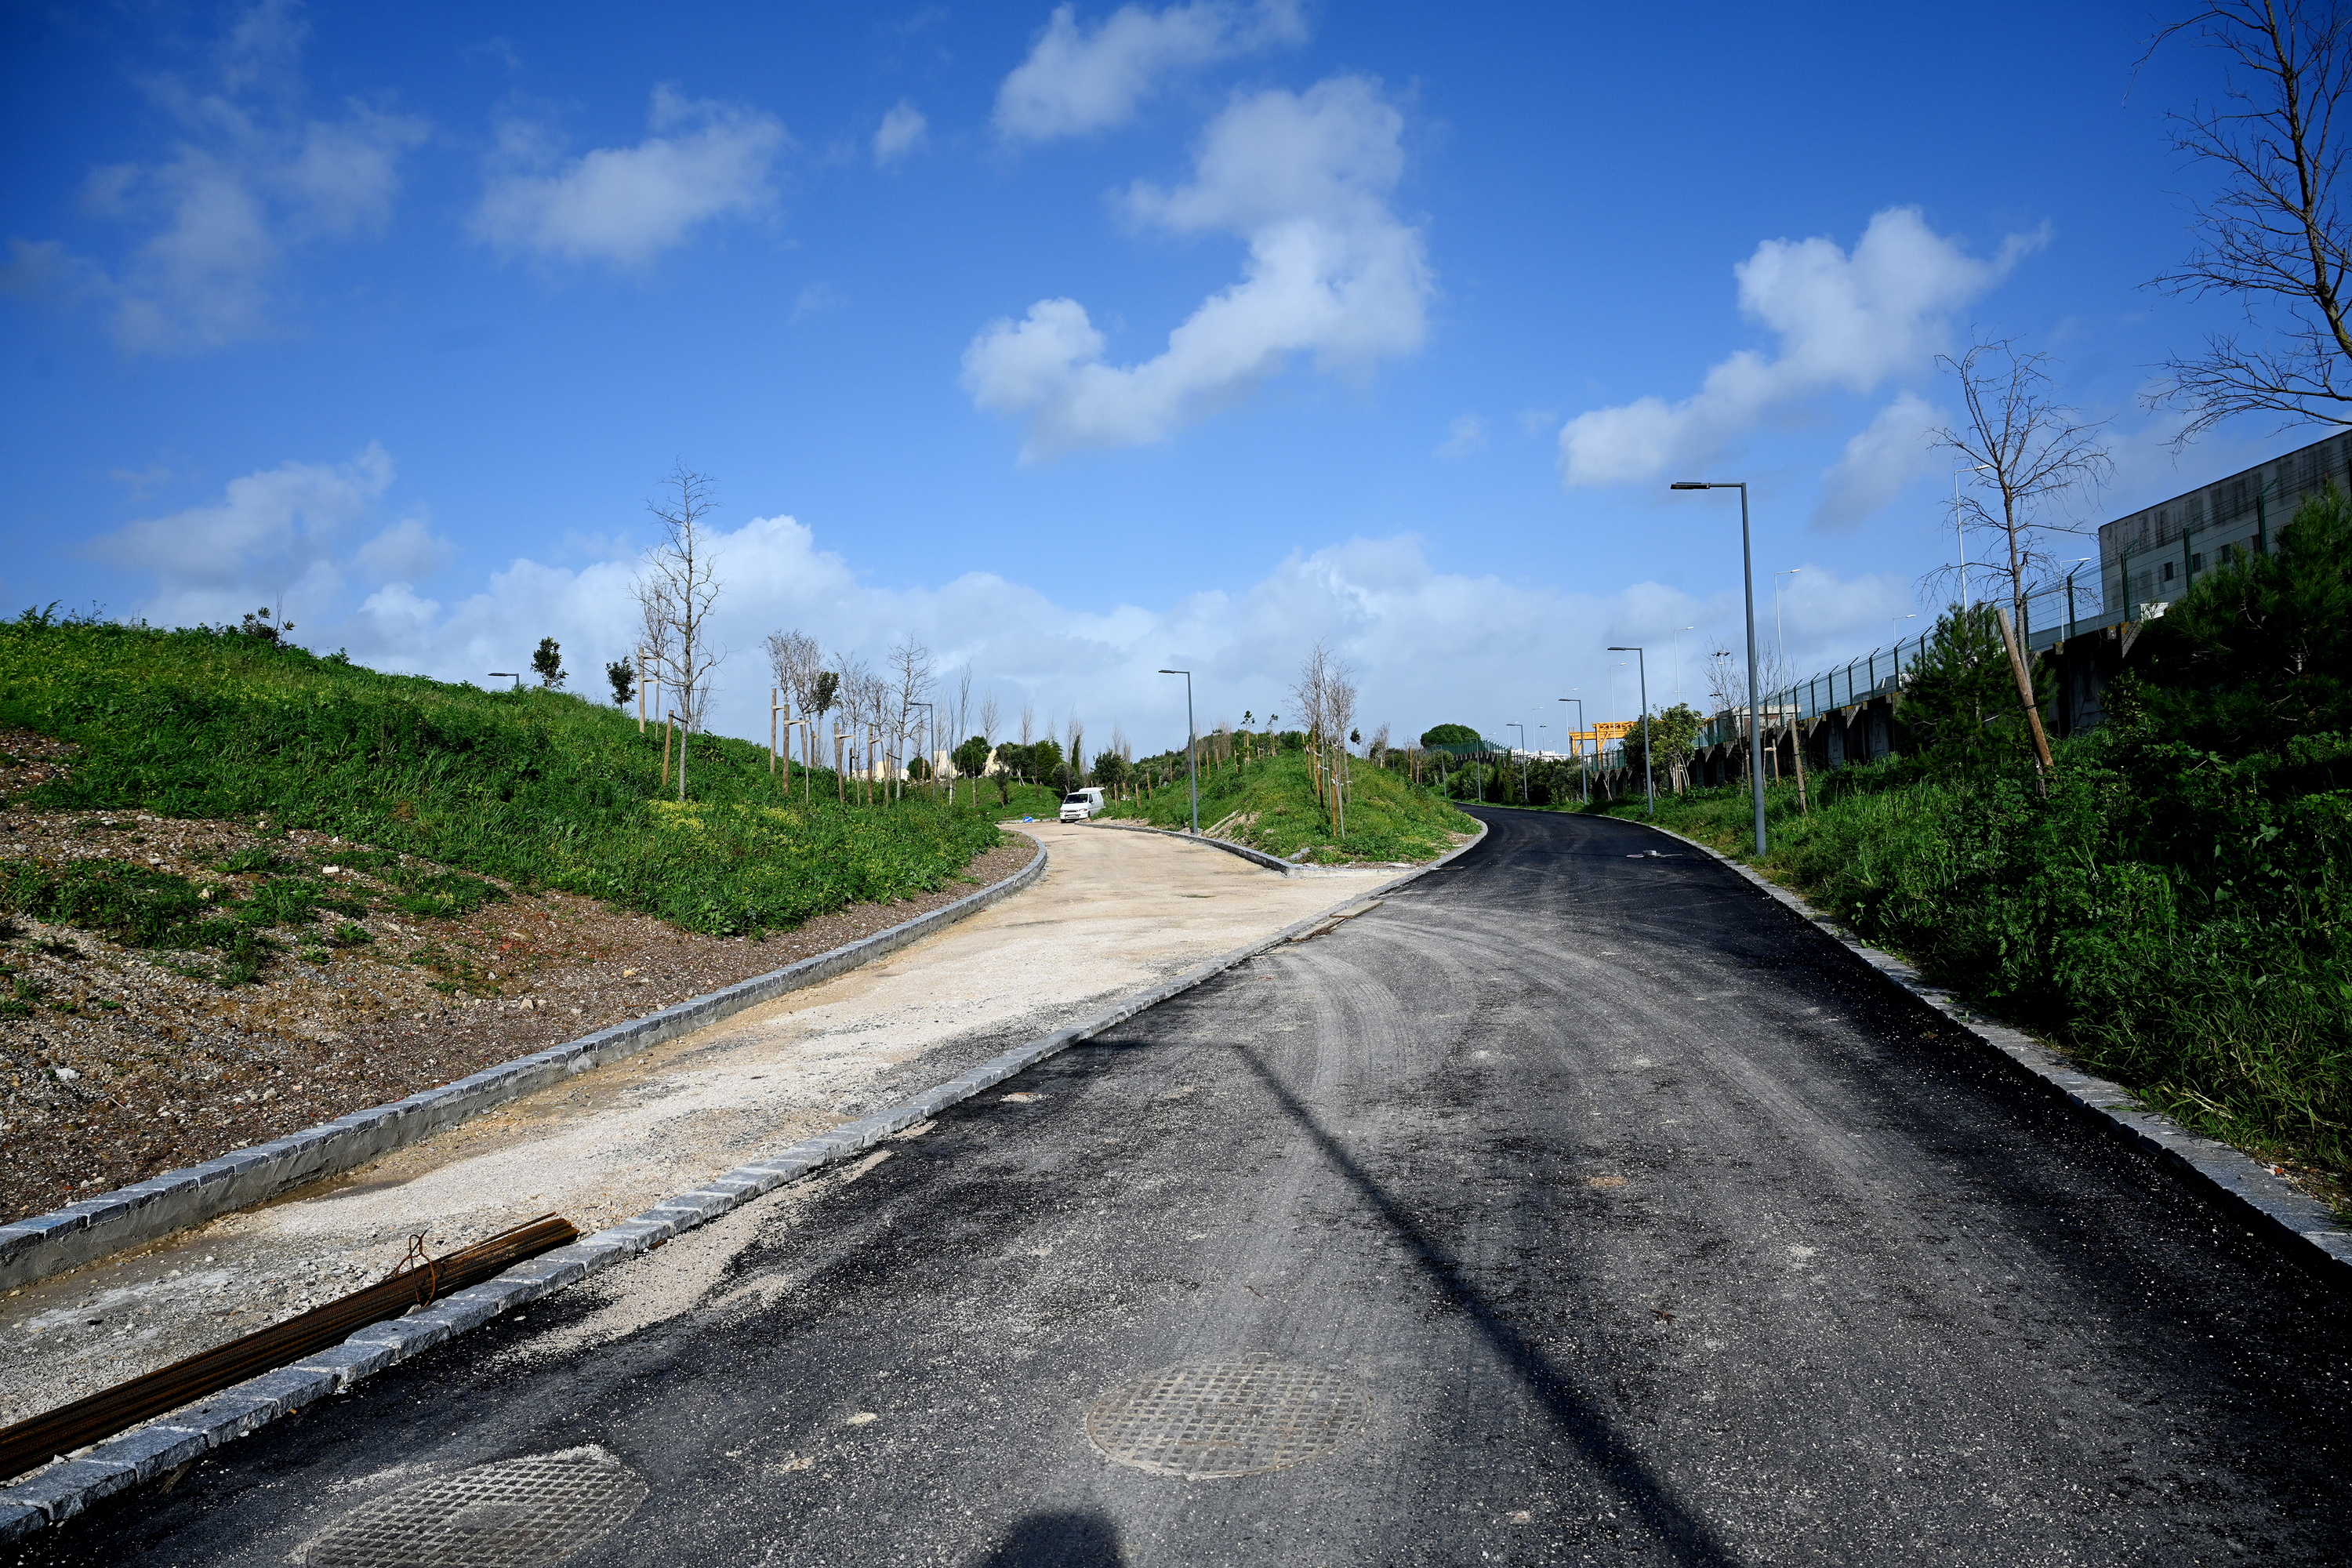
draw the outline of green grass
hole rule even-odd
[[[2308,736],[2282,753],[2222,758],[2122,725],[2062,743],[2046,800],[2020,772],[1956,780],[1902,761],[1814,776],[1811,815],[1801,817],[1792,783],[1768,791],[1769,855],[1759,868],[1986,1011],[2041,1032],[2159,1109],[2239,1146],[2352,1176],[2352,741]],[[1752,805],[1745,785],[1660,796],[1658,824],[1751,862]],[[1638,819],[1639,795],[1594,809]]]
[[[1286,858],[1306,848],[1308,862],[1414,861],[1431,858],[1450,847],[1449,832],[1475,832],[1477,825],[1428,790],[1412,784],[1391,771],[1360,761],[1352,765],[1344,838],[1334,838],[1331,820],[1315,800],[1304,752],[1285,751],[1270,758],[1208,770],[1200,778],[1200,820],[1203,831]],[[1191,805],[1182,778],[1156,790],[1151,799],[1117,802],[1106,815],[1168,827],[1189,826]]]
[[[77,743],[82,750],[68,773],[20,797],[28,807],[53,811],[142,809],[172,817],[238,819],[328,832],[457,868],[457,874],[389,868],[402,907],[420,915],[457,914],[499,894],[481,879],[579,892],[718,935],[780,930],[854,901],[880,900],[938,888],[1000,836],[983,811],[948,807],[915,791],[893,804],[844,807],[830,799],[832,776],[819,773],[810,803],[769,775],[763,746],[704,736],[693,742],[687,804],[664,796],[660,740],[616,710],[559,693],[492,691],[378,672],[241,635],[51,622],[32,616],[0,625],[0,721]],[[293,870],[289,858],[262,850],[249,868]]]
[[[1045,820],[1056,820],[1063,796],[1063,791],[1024,783],[1014,783],[1009,789],[1008,799],[1001,803],[994,780],[982,780],[981,793],[985,811],[996,821],[1016,821],[1026,816]]]

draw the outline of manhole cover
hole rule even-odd
[[[1339,1373],[1260,1357],[1183,1363],[1147,1373],[1105,1393],[1088,1408],[1085,1423],[1088,1436],[1108,1458],[1138,1468],[1194,1479],[1236,1477],[1276,1469],[1334,1452],[1360,1434],[1372,1417],[1373,1397],[1362,1385]]]
[[[593,1446],[490,1464],[407,1488],[369,1503],[318,1537],[302,1555],[307,1568],[527,1568],[558,1562],[597,1541],[631,1514],[647,1497],[648,1487],[614,1456]]]

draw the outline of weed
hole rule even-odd
[[[298,863],[281,851],[266,846],[255,846],[236,851],[215,863],[213,868],[227,874],[265,873],[293,869]]]
[[[337,945],[352,946],[373,942],[373,934],[361,925],[348,921],[336,925],[331,939]]]
[[[388,872],[386,879],[399,889],[386,900],[392,906],[417,918],[461,918],[490,901],[506,900],[507,894],[486,880],[459,872],[410,868]]]

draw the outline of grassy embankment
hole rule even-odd
[[[79,745],[70,772],[18,798],[31,811],[142,810],[171,817],[241,819],[323,831],[530,889],[552,887],[652,914],[703,933],[757,935],[856,902],[937,889],[1000,836],[987,815],[969,806],[951,810],[919,793],[868,808],[835,804],[830,773],[817,773],[811,802],[768,773],[765,748],[730,739],[697,737],[688,766],[689,801],[680,805],[661,787],[662,738],[615,710],[559,693],[492,691],[378,672],[244,635],[50,622],[34,616],[0,625],[0,721]],[[199,910],[194,887],[141,887],[139,868],[124,866],[106,889],[75,891],[45,868],[0,864],[0,899],[28,913],[88,906],[119,926],[142,900],[156,906],[156,945],[230,946],[235,932]],[[472,879],[416,873],[417,912],[453,912],[492,893]]]
[[[2125,723],[2060,743],[2046,800],[2021,769],[1971,780],[1939,777],[1916,759],[1886,762],[1812,777],[1812,812],[1801,816],[1792,784],[1768,791],[1769,855],[1759,868],[1990,1014],[2039,1032],[2183,1122],[2254,1152],[2319,1166],[2342,1184],[2352,1166],[2352,742],[2333,734],[2301,738],[2276,752],[2228,757],[2168,739],[2153,723]],[[1753,864],[1751,795],[1739,785],[1659,796],[1657,823]],[[1592,809],[1638,819],[1644,809],[1639,795]]]
[[[979,780],[979,796],[987,814],[999,822],[1017,821],[1025,816],[1049,821],[1056,819],[1063,798],[1063,791],[1028,783],[1012,783],[1001,801],[995,778]],[[960,780],[956,785],[960,792],[971,789],[971,781]]]
[[[1428,860],[1451,847],[1447,834],[1475,832],[1477,826],[1429,790],[1415,786],[1388,770],[1360,761],[1352,765],[1344,837],[1335,838],[1330,819],[1315,798],[1304,753],[1288,750],[1266,758],[1205,770],[1200,777],[1200,818],[1203,833],[1242,843],[1287,859],[1305,847],[1309,863]],[[1185,783],[1181,778],[1155,791],[1150,801],[1136,799],[1117,803],[1107,815],[1168,828],[1189,826],[1191,807]]]

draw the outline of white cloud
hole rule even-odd
[[[772,165],[790,141],[782,124],[769,114],[738,105],[687,99],[666,84],[654,89],[649,114],[651,135],[635,146],[597,149],[568,161],[555,156],[545,128],[518,121],[503,126],[472,224],[477,236],[507,255],[526,252],[572,261],[603,260],[635,268],[685,241],[692,229],[717,217],[759,214],[772,206]]]
[[[1487,443],[1482,421],[1475,415],[1465,414],[1456,417],[1451,424],[1447,438],[1435,449],[1434,456],[1448,459],[1463,458],[1482,449]]]
[[[290,254],[310,245],[371,237],[386,227],[398,195],[401,158],[429,134],[425,121],[352,100],[340,120],[304,117],[298,57],[306,28],[290,5],[265,4],[249,8],[232,26],[219,52],[218,73],[206,89],[167,76],[148,83],[151,98],[180,124],[183,136],[163,159],[96,167],[85,184],[84,205],[145,234],[113,267],[68,256],[60,246],[16,240],[5,282],[16,291],[46,295],[62,304],[94,299],[109,307],[116,343],[131,353],[194,352],[279,331]]]
[[[1020,323],[1001,320],[982,331],[964,354],[964,384],[980,407],[1028,419],[1025,458],[1050,457],[1080,447],[1151,443],[1239,398],[1300,353],[1311,354],[1317,369],[1359,376],[1379,359],[1419,347],[1432,282],[1420,231],[1397,218],[1389,199],[1402,169],[1402,118],[1369,79],[1343,75],[1298,94],[1273,90],[1235,101],[1207,128],[1192,183],[1168,191],[1139,183],[1126,198],[1135,218],[1179,233],[1233,232],[1249,242],[1244,279],[1208,300],[1171,333],[1165,353],[1130,368],[1104,363],[1107,342],[1080,303],[1065,298],[1037,301]]]
[[[376,581],[410,583],[438,572],[450,557],[453,548],[447,540],[433,535],[423,518],[410,517],[382,531],[359,548],[356,560]]]
[[[331,466],[291,461],[230,481],[219,503],[132,523],[95,542],[94,552],[126,568],[155,574],[159,593],[144,608],[149,619],[170,626],[236,617],[265,602],[309,613],[333,602],[344,580],[341,547],[352,526],[364,518],[393,480],[394,462],[382,447],[373,442],[348,463]]]
[[[873,156],[877,166],[885,166],[913,153],[924,143],[928,130],[928,121],[909,101],[903,100],[886,114],[873,139]]]
[[[2000,281],[2021,258],[2046,241],[2047,232],[2009,236],[1990,260],[1971,257],[1955,241],[1930,231],[1916,207],[1882,209],[1849,255],[1828,237],[1766,241],[1736,269],[1741,310],[1778,334],[1780,353],[1773,358],[1743,349],[1710,369],[1698,394],[1676,405],[1654,396],[1577,416],[1563,426],[1559,437],[1563,480],[1570,488],[1657,479],[1675,464],[1704,463],[1759,422],[1827,390],[1868,393],[1890,376],[1924,370],[1945,342],[1951,314]]]
[[[1057,6],[1026,59],[1001,83],[994,115],[995,127],[1007,139],[1040,141],[1104,129],[1124,122],[1168,74],[1234,56],[1305,40],[1307,29],[1296,0],[1265,0],[1255,7],[1199,0],[1157,12],[1134,5],[1124,5],[1089,33],[1078,25],[1073,5]]]
[[[1558,735],[1562,695],[1580,696],[1589,718],[1633,717],[1636,689],[1631,666],[1612,676],[1612,642],[1647,646],[1653,702],[1672,701],[1678,666],[1685,696],[1704,699],[1706,647],[1743,644],[1737,580],[1705,596],[1652,581],[1580,594],[1435,568],[1416,538],[1352,539],[1273,561],[1253,583],[1155,602],[1065,603],[992,572],[887,589],[791,516],[763,516],[717,531],[714,553],[722,590],[711,626],[727,657],[717,674],[716,729],[763,738],[768,673],[759,647],[766,631],[795,626],[878,665],[891,642],[910,634],[930,647],[943,669],[970,667],[977,693],[994,689],[1011,714],[1031,700],[1048,722],[1076,710],[1099,742],[1116,721],[1148,752],[1181,737],[1182,691],[1154,671],[1171,663],[1193,668],[1202,723],[1280,710],[1301,653],[1325,637],[1361,669],[1366,732],[1386,721],[1402,736],[1443,721],[1470,722],[1497,736],[1516,719],[1536,738]],[[541,637],[555,637],[582,694],[600,691],[596,672],[634,646],[635,558],[625,547],[575,567],[516,558],[472,590],[424,595],[407,579],[359,590],[359,575],[426,563],[443,547],[414,516],[352,546],[392,481],[392,459],[373,445],[346,465],[286,464],[233,481],[221,503],[134,525],[106,542],[110,555],[160,578],[144,614],[163,625],[226,619],[282,597],[299,642],[383,668],[484,683],[488,670],[521,668]],[[1911,608],[1908,584],[1875,575],[1846,580],[1810,563],[1784,584],[1779,621],[1761,621],[1769,650],[1783,626],[1790,666],[1800,677],[1893,638],[1889,616]],[[1773,614],[1767,586],[1759,615]]]
[[[1937,468],[1933,432],[1945,422],[1939,412],[1913,392],[1905,391],[1885,406],[1866,427],[1849,439],[1837,464],[1824,476],[1823,492],[1811,518],[1812,526],[1835,531],[1853,528],[1890,502],[1907,483]]]

